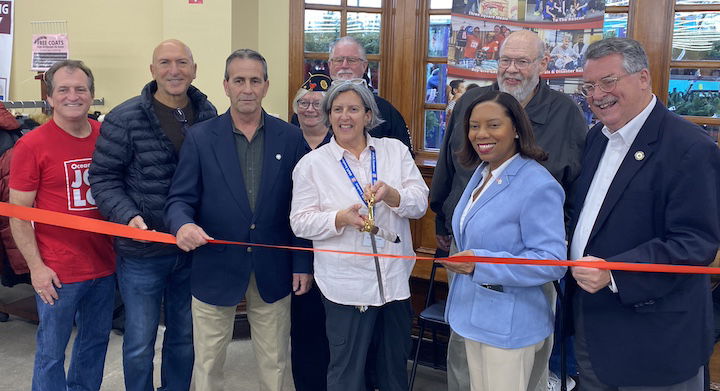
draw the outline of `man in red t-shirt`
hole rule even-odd
[[[32,284],[37,293],[36,299],[40,324],[38,329],[32,389],[55,390],[78,389],[99,390],[102,380],[105,355],[111,327],[115,284],[115,257],[110,237],[98,234],[41,224],[12,218],[10,223],[13,236],[30,269]],[[101,218],[90,190],[88,171],[100,124],[86,117],[94,94],[94,81],[92,73],[81,61],[65,60],[55,63],[45,74],[49,104],[53,109],[52,119],[19,140],[14,149],[9,180],[10,203],[93,218]],[[64,369],[65,350],[75,321],[79,330],[73,348],[73,358],[66,377]]]
[[[479,27],[474,27],[473,34],[469,34],[467,38],[467,42],[464,53],[464,57],[474,59],[476,56],[476,52],[481,44],[480,31]]]

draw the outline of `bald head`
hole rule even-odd
[[[158,55],[165,51],[165,49],[179,49],[183,50],[190,61],[194,63],[193,55],[190,49],[186,44],[179,40],[175,39],[170,39],[163,41],[157,45],[153,52],[152,63],[155,63],[158,58]]]
[[[505,48],[509,46],[515,48],[522,47],[529,57],[535,58],[542,57],[545,53],[545,47],[544,43],[537,34],[529,30],[524,30],[519,30],[512,33],[504,40],[500,50],[500,55],[503,55]]]
[[[150,70],[153,77],[157,84],[157,89],[153,96],[164,105],[171,107],[185,107],[188,100],[187,92],[196,75],[197,65],[195,64],[189,47],[179,40],[173,39],[161,42],[153,52],[153,60],[150,66]]]

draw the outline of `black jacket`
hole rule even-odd
[[[541,162],[562,186],[567,191],[579,173],[583,147],[588,127],[579,108],[568,95],[551,89],[545,80],[541,79],[537,91],[525,108],[532,125],[537,144],[549,155],[548,160]],[[458,161],[456,153],[462,148],[466,138],[464,118],[469,105],[478,97],[491,90],[498,90],[498,84],[469,90],[458,101],[449,120],[433,177],[430,192],[430,207],[436,214],[436,232],[439,236],[452,234],[451,222],[455,207],[476,167],[465,167]]]
[[[116,107],[108,113],[101,127],[89,174],[92,194],[102,215],[114,223],[127,224],[134,216],[141,215],[150,230],[168,232],[163,220],[163,209],[178,159],[173,145],[163,132],[153,107],[153,96],[157,88],[156,82],[152,81],[145,86],[140,95],[130,99]],[[114,245],[120,256],[139,257],[170,255],[180,251],[175,245],[139,242],[131,239],[117,238]],[[197,123],[217,116],[216,109],[197,88],[190,86],[188,94],[193,106]]]

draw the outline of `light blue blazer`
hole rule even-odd
[[[533,160],[518,156],[502,172],[499,179],[493,179],[465,218],[464,224],[460,227],[460,218],[474,190],[482,180],[483,164],[477,168],[455,209],[452,225],[459,251],[472,249],[476,256],[527,258],[532,259],[564,259],[566,252],[563,205],[564,201],[564,190],[543,166]],[[553,330],[554,313],[541,287],[544,283],[562,278],[566,271],[566,267],[488,264],[476,263],[473,275],[457,275],[453,281],[447,304],[445,316],[454,331],[465,338],[501,348],[512,349],[532,345],[546,338]],[[504,286],[504,293],[482,287],[481,284],[498,284]]]

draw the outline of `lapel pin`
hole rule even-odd
[[[497,179],[497,184],[502,184],[502,179],[498,178],[500,179]]]
[[[276,160],[281,160],[281,156],[282,158],[281,154],[276,154],[275,156]]]
[[[637,151],[634,155],[635,160],[640,161],[644,159],[645,155],[643,151]]]

